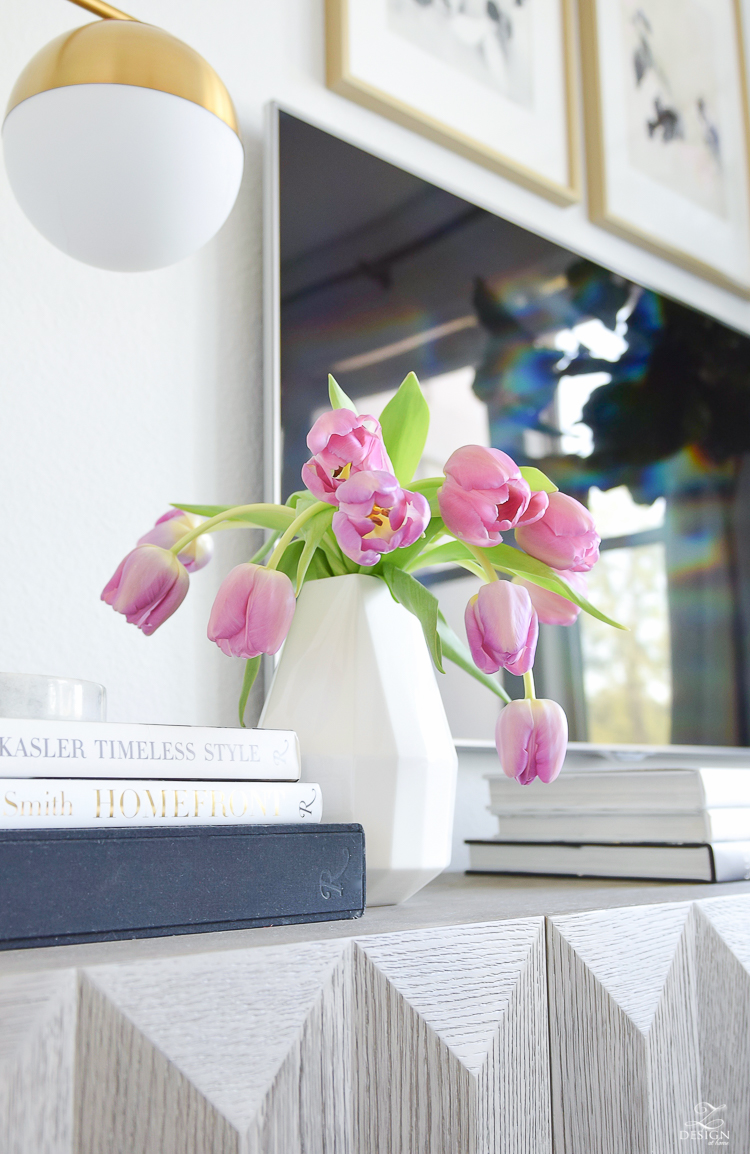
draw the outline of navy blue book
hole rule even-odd
[[[356,824],[319,824],[307,826],[296,825],[169,828],[56,829],[0,831],[0,949],[8,949],[224,930],[361,917],[365,906],[365,852],[363,828]]]

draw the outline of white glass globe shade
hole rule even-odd
[[[193,101],[156,89],[116,83],[79,83],[42,91],[23,100],[7,116],[2,130],[6,167],[13,192],[30,221],[50,241],[68,255],[93,266],[118,271],[145,271],[173,264],[202,247],[223,225],[237,197],[243,172],[243,147],[236,133],[222,119]]]

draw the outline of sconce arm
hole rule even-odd
[[[103,0],[70,0],[70,2],[104,19],[112,19],[139,22],[137,19],[129,15],[107,3]]]

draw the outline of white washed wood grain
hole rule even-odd
[[[75,970],[63,970],[50,974],[35,974],[0,981],[0,1151],[4,1154],[72,1154],[74,1078],[74,1044],[76,1017],[77,983]]]
[[[418,1152],[547,1152],[550,1144],[548,1041],[542,919],[516,921],[357,939],[355,979],[357,1091],[355,1109],[355,1132],[360,1148],[378,1152]]]
[[[345,941],[291,947],[231,952],[121,966],[90,968],[84,973],[93,1009],[81,1023],[79,1050],[83,1085],[80,1118],[82,1151],[119,1154],[246,1151],[340,1150],[349,1131],[347,1077],[345,977],[334,975],[349,947]],[[166,1130],[145,1117],[144,1100],[153,1097],[168,1122]],[[118,1136],[112,1147],[104,1145],[108,1128]]]
[[[583,1151],[611,1154],[659,1154],[678,1149],[681,1119],[700,1099],[692,953],[692,920],[689,902],[552,918],[549,923],[550,1023],[554,1145],[556,1154],[578,1154]]]
[[[0,979],[0,1154],[500,1154],[550,1154],[554,1127],[554,1154],[672,1154],[687,1147],[678,1134],[694,1119],[696,1102],[725,1105],[731,1152],[750,1153],[750,895],[585,912],[548,919],[546,951],[541,917],[200,953],[13,975]]]
[[[697,903],[696,962],[699,1041],[703,1100],[716,1107],[725,1107],[717,1117],[725,1119],[724,1131],[729,1133],[729,1150],[734,1151],[750,1151],[750,901],[747,897],[707,899]]]

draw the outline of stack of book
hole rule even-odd
[[[0,726],[0,948],[133,936],[147,936],[361,916],[364,908],[364,839],[360,825],[322,825],[322,797],[318,784],[300,781],[300,758],[296,734],[285,731],[2,719]]]
[[[470,872],[556,875],[667,880],[726,881],[750,878],[750,756],[747,767],[686,765],[638,768],[565,769],[552,787],[536,782],[522,788],[503,775],[488,776],[491,800],[489,809],[498,819],[498,834],[491,839],[469,840]]]

